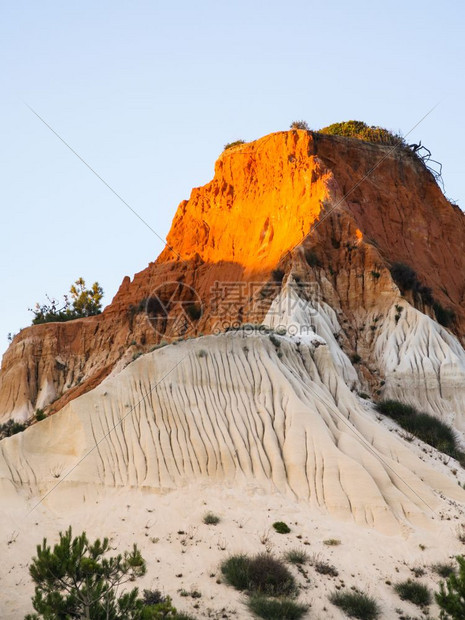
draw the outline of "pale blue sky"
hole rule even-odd
[[[411,141],[422,140],[443,164],[447,195],[465,205],[463,98],[465,9],[461,2],[273,1],[158,1],[0,2],[1,109],[1,259],[0,352],[7,346],[6,334],[29,324],[33,315],[26,310],[49,295],[60,297],[78,276],[102,284],[108,304],[124,276],[141,270],[160,253],[163,244],[129,212],[25,106],[23,100],[37,110],[164,239],[179,201],[189,197],[191,188],[211,180],[215,160],[226,142],[241,138],[248,140],[288,127],[293,119],[304,119],[316,129],[336,121],[358,119],[406,133],[435,103],[441,103],[411,136]]]

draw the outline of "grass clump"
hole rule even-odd
[[[269,620],[298,620],[304,616],[308,608],[307,606],[293,601],[287,598],[283,598],[279,600],[272,599],[261,596],[252,596],[248,602],[248,606],[251,612],[257,616]]]
[[[409,580],[402,582],[400,582],[393,587],[402,600],[407,600],[420,607],[425,606],[430,604],[432,599],[430,591],[426,586],[420,583]]]
[[[323,541],[323,545],[324,544],[328,546],[337,546],[341,544],[341,541],[338,539],[331,538]]]
[[[284,563],[269,554],[261,554],[251,557],[242,554],[231,556],[222,563],[221,570],[227,582],[232,586],[239,590],[247,590],[254,593],[258,593],[270,596],[287,596],[295,594],[296,586],[294,578]]]
[[[220,517],[210,512],[209,512],[204,515],[203,519],[203,523],[207,525],[217,525],[220,521]]]
[[[346,614],[350,617],[359,619],[360,620],[374,620],[380,616],[381,611],[379,606],[375,599],[361,592],[356,591],[352,592],[337,591],[330,595],[329,599],[331,603],[340,608]]]
[[[456,573],[455,572],[455,569],[452,563],[437,563],[432,565],[432,570],[441,577],[445,579]]]
[[[292,549],[287,551],[285,555],[285,559],[290,563],[296,565],[303,565],[309,561],[309,557],[307,553],[303,550],[299,549]]]
[[[273,527],[277,533],[284,534],[289,534],[291,530],[288,525],[284,522],[280,521],[273,523]]]
[[[245,141],[241,139],[238,140],[228,143],[227,142],[224,146],[224,150],[225,150],[241,145],[245,143]]]
[[[405,430],[431,446],[448,455],[459,460],[461,463],[465,462],[465,454],[459,450],[455,433],[451,427],[435,417],[423,412],[419,412],[412,406],[395,400],[387,399],[376,404],[377,411],[392,418]]]
[[[314,565],[315,570],[320,574],[327,575],[334,577],[337,577],[339,573],[335,566],[323,561],[317,561]]]

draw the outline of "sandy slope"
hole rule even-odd
[[[333,364],[329,347],[316,334],[295,338],[240,332],[182,342],[142,356],[93,391],[73,401],[58,414],[0,443],[0,475],[2,494],[1,544],[6,554],[0,573],[2,618],[20,618],[27,609],[31,588],[25,567],[42,535],[53,538],[71,522],[77,530],[87,529],[91,535],[111,535],[120,549],[138,540],[149,560],[148,586],[164,587],[182,609],[198,604],[197,617],[223,617],[249,618],[239,596],[225,585],[216,583],[219,562],[228,552],[270,550],[276,553],[307,541],[308,550],[334,562],[347,586],[365,584],[392,615],[396,606],[406,608],[383,581],[408,574],[414,565],[435,562],[460,551],[455,528],[461,523],[465,494],[452,474],[453,462],[445,466],[434,451],[401,440],[390,422],[379,422],[370,406],[351,392],[344,381],[345,372]],[[308,570],[309,583],[300,575],[302,598],[312,604],[311,618],[341,617],[323,595],[340,582]],[[264,535],[274,521],[283,519],[293,525],[290,536]],[[216,528],[204,526],[201,515],[211,509],[223,518]],[[179,588],[201,590],[202,599],[179,596]],[[334,548],[323,545],[325,538],[340,538],[343,544]]]

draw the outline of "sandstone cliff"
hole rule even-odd
[[[395,305],[416,306],[424,317],[435,317],[432,309],[411,298],[402,299],[388,269],[395,260],[409,264],[442,305],[454,309],[457,319],[452,327],[460,342],[464,336],[465,219],[461,211],[446,200],[430,173],[413,155],[353,139],[296,130],[272,134],[256,141],[225,150],[217,161],[213,180],[204,187],[193,189],[190,199],[180,204],[167,240],[168,244],[158,259],[131,280],[126,277],[111,304],[99,316],[67,323],[40,325],[21,330],[4,356],[0,376],[0,421],[12,416],[25,419],[38,407],[48,406],[52,412],[100,383],[104,377],[121,369],[137,352],[146,351],[162,339],[222,331],[229,323],[261,322],[285,282],[310,285],[310,293],[332,309],[338,319],[334,337],[346,357],[361,356],[356,368],[362,388],[377,393],[390,389],[388,374],[396,370],[383,361],[381,327],[389,315],[394,326]],[[462,366],[445,355],[430,372],[432,378],[445,363],[455,383],[462,381]],[[437,396],[430,399],[432,409],[452,416],[455,412]],[[224,286],[214,293],[215,282],[245,283],[243,288]],[[152,302],[157,296],[163,300],[163,308]],[[396,325],[407,319],[407,311]],[[442,392],[437,380],[435,390]]]

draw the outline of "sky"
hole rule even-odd
[[[305,119],[313,130],[343,120],[356,119],[406,134],[424,115],[437,106],[406,139],[410,142],[422,142],[442,164],[447,196],[465,208],[465,173],[463,163],[465,132],[463,117],[465,49],[465,5],[459,1],[385,2],[239,0],[155,1],[1,1],[0,6],[0,149],[1,183],[0,272],[3,297],[0,307],[0,354],[8,345],[7,336],[30,324],[33,316],[27,309],[50,296],[60,298],[81,275],[89,285],[97,280],[105,291],[104,304],[109,304],[125,275],[133,276],[157,257],[164,245],[29,109],[30,105],[164,240],[178,204],[213,177],[214,162],[228,141],[256,139],[271,132],[288,129],[291,121]]]

